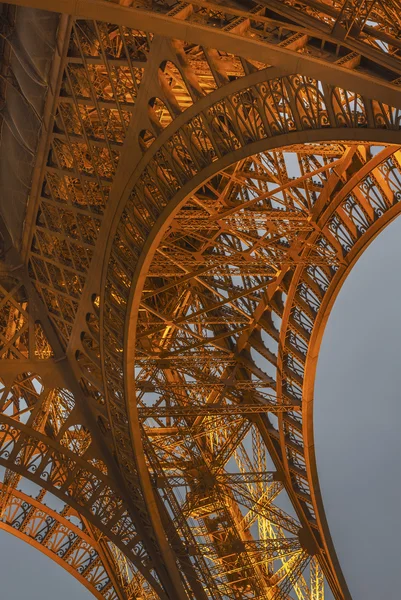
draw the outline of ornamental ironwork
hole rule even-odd
[[[285,0],[185,2],[134,0],[17,0],[1,5],[1,59],[0,218],[0,526],[56,560],[99,598],[110,600],[244,600],[322,600],[329,589],[336,600],[351,598],[326,523],[317,472],[313,434],[314,378],[324,326],[341,285],[368,244],[401,212],[401,118],[400,3],[396,0]]]

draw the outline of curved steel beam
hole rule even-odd
[[[316,203],[316,208],[320,203],[322,212],[327,212],[325,219],[319,228],[307,238],[307,243],[303,251],[307,250],[322,234],[330,237],[330,231],[325,228],[325,223],[329,222],[341,207],[341,204],[348,199],[350,193],[360,186],[368,176],[380,179],[380,169],[384,163],[385,166],[388,160],[392,159],[392,155],[396,152],[396,147],[384,149],[375,156],[359,167],[359,171],[355,172],[352,162],[352,157],[355,156],[355,150],[350,153],[345,152],[342,159],[343,167],[339,166],[335,161],[332,164],[331,176],[328,178],[325,188],[321,191],[320,196]],[[159,292],[150,293],[151,285],[149,277],[149,270],[154,263],[155,251],[166,234],[167,230],[173,221],[174,217],[179,218],[178,208],[176,204],[172,202],[160,216],[143,249],[139,262],[141,273],[137,280],[138,288],[131,291],[131,301],[135,304],[135,291],[140,292],[136,294],[136,299],[137,305],[132,304],[131,318],[130,319],[126,336],[127,360],[127,373],[132,373],[137,364],[134,356],[137,351],[134,346],[135,331],[137,328],[137,321],[139,310],[148,310],[145,302],[144,304],[141,293],[141,289],[145,285],[147,290],[146,297],[159,294]],[[326,566],[325,572],[330,582],[337,597],[342,597],[342,593],[347,594],[344,581],[343,580],[336,561],[333,548],[331,544],[329,532],[326,525],[320,501],[317,497],[315,475],[312,476],[313,470],[309,472],[309,458],[307,458],[306,463],[307,470],[305,476],[309,478],[311,494],[309,500],[316,508],[316,517],[318,518],[322,537],[320,543],[315,531],[315,542],[318,546],[322,543],[329,557],[331,555],[337,579],[337,584],[330,574],[330,567]],[[301,495],[299,485],[297,479],[293,477],[294,465],[288,465],[287,450],[288,443],[284,426],[286,417],[284,410],[279,417],[282,421],[280,426],[281,432],[280,436],[282,448],[281,458],[279,454],[276,464],[278,468],[281,466],[287,471],[289,486],[289,492],[295,506],[298,506],[297,510],[298,512],[300,507],[299,498],[303,498],[303,502],[307,501],[307,496],[305,488]],[[281,334],[281,349],[278,354],[280,362],[281,358],[281,353],[285,351],[288,326],[288,317],[294,309],[294,299],[300,280],[299,273],[306,269],[306,265],[313,265],[313,257],[308,259],[307,253],[296,269],[289,288],[286,292],[287,298],[282,319]],[[158,330],[162,331],[166,327],[177,326],[179,322],[170,316],[163,317],[163,312],[159,312],[158,318],[165,318],[165,326],[161,320],[159,329],[151,329],[147,332],[142,332],[140,337],[146,340],[147,337],[155,334]],[[326,202],[324,202],[325,195],[330,189],[336,187],[332,184],[330,177],[336,179],[337,182],[343,178],[341,190],[332,198],[326,196]],[[269,433],[262,420],[261,426],[262,430],[265,426],[265,439],[273,458],[275,453],[274,443],[274,438],[269,442]],[[186,212],[187,216],[183,216],[183,231],[182,236],[185,236],[184,230],[191,231],[193,227],[189,221],[190,213]],[[197,267],[192,275],[183,277],[183,281],[189,278],[193,280],[204,275],[201,268]],[[159,356],[166,362],[166,368],[171,370],[170,361],[170,354],[168,352]],[[168,277],[167,272],[162,267],[159,274],[159,270],[155,271],[150,277],[162,276],[165,272],[164,278]],[[285,368],[282,362],[278,364],[278,383],[280,380],[280,374]],[[312,521],[310,516],[306,516],[306,521],[302,521],[306,528],[311,525]],[[135,399],[130,394],[132,388],[128,386],[127,389],[128,398],[132,398],[132,402],[131,406],[134,407]],[[308,431],[311,426],[309,419],[311,415],[307,415],[305,423],[305,430]],[[132,424],[135,426],[135,419],[138,419],[138,413],[131,413]],[[348,265],[348,256],[339,259],[341,264]],[[392,219],[395,213],[400,211],[400,206],[391,210]],[[299,178],[288,186],[295,187],[299,186]],[[315,218],[317,223],[321,220],[319,212],[316,212]],[[176,283],[169,286],[165,285],[163,289],[167,289],[179,285]],[[277,387],[276,391],[279,396],[282,392],[281,387]],[[326,209],[327,200],[330,200],[330,210]],[[164,433],[171,436],[173,431],[170,429]],[[275,286],[276,291],[280,288],[280,280]],[[173,416],[174,412],[166,410],[166,414]],[[184,273],[184,267],[177,263],[178,267]],[[346,175],[347,168],[350,170],[351,176]],[[154,429],[149,434],[151,437],[155,435]],[[185,206],[185,200],[181,200],[181,206]],[[157,384],[153,388],[152,393],[156,392]],[[153,350],[155,351],[157,347],[153,341]],[[391,195],[384,201],[389,203]],[[149,348],[149,360],[151,357],[150,346]],[[160,307],[164,306],[164,302],[160,302]],[[268,304],[264,307],[263,311],[268,308]],[[325,559],[323,554],[322,559],[324,565]],[[197,227],[201,232],[201,224]],[[369,236],[364,233],[364,239]],[[247,327],[252,334],[252,328]],[[141,309],[138,302],[142,302]],[[309,354],[305,360],[309,361]],[[132,363],[128,362],[132,356]],[[137,437],[141,429],[138,428]],[[216,164],[216,172],[219,168]],[[396,162],[396,169],[399,169]],[[181,322],[185,324],[185,319]],[[233,264],[228,261],[227,264]],[[181,260],[177,257],[177,261]]]
[[[134,368],[133,323],[125,318],[131,310],[130,283],[137,277],[132,266],[139,259],[139,263],[149,267],[152,252],[162,238],[152,234],[165,225],[184,198],[218,171],[251,155],[288,144],[352,139],[356,147],[361,140],[398,143],[399,111],[382,103],[390,98],[399,106],[399,93],[394,86],[382,81],[374,88],[373,79],[337,66],[343,82],[348,82],[351,92],[335,86],[326,62],[263,41],[264,51],[297,70],[315,76],[325,66],[321,81],[332,81],[332,86],[297,75],[283,75],[269,68],[217,90],[204,99],[192,99],[193,106],[180,115],[176,104],[187,103],[193,80],[182,74],[181,94],[152,83],[149,73],[157,74],[160,65],[155,60],[168,57],[174,59],[174,54],[153,55],[154,65],[148,73],[146,86],[142,86],[138,98],[142,98],[140,115],[147,115],[143,122],[157,138],[145,156],[123,175],[123,181],[128,183],[120,196],[115,199],[107,215],[116,218],[102,228],[108,233],[98,241],[107,266],[109,249],[104,254],[105,240],[110,233],[114,235],[110,269],[105,271],[101,298],[102,315],[98,326],[98,300],[93,300],[93,314],[86,313],[92,328],[80,347],[80,363],[85,366],[85,385],[91,390],[88,396],[103,416],[105,395],[110,409],[116,451],[139,519],[141,518],[148,535],[145,536],[154,546],[155,567],[169,594],[184,597],[190,587],[196,597],[203,597],[198,581],[204,566],[200,558],[187,559],[188,553],[183,552],[182,539],[192,539],[181,520],[178,538],[173,536],[173,524],[149,476],[147,462],[156,466],[153,447],[146,446],[146,458],[142,447],[140,418],[137,413],[132,384],[126,379],[125,388],[120,385],[124,369],[127,376]],[[100,132],[101,139],[94,140],[90,123],[66,125],[66,115],[59,116],[63,131],[53,131],[53,155],[57,165],[47,167],[48,186],[54,177],[59,178],[59,199],[46,196],[42,205],[46,222],[60,201],[72,203],[63,183],[74,179],[72,198],[81,202],[81,192],[99,186],[94,196],[82,194],[91,201],[68,213],[68,223],[84,213],[90,224],[83,235],[82,222],[79,244],[75,238],[77,229],[66,235],[56,218],[46,227],[41,220],[37,225],[32,262],[41,256],[35,265],[35,279],[66,345],[71,336],[71,314],[78,311],[79,299],[89,267],[86,257],[83,264],[76,261],[77,252],[91,255],[100,227],[101,189],[107,189],[115,174],[118,172],[116,190],[121,189],[121,171],[115,171],[119,143],[123,143],[126,131],[118,132],[118,143],[112,136]],[[107,101],[113,104],[114,115],[126,108],[114,89],[113,61],[106,57],[103,37],[99,35],[99,25],[93,24],[93,33],[102,50],[87,60],[87,49],[78,48],[70,63],[80,64],[93,94],[104,94],[107,87]],[[276,452],[278,464],[286,472],[286,481],[293,481],[295,468],[286,456],[288,419],[281,417],[280,447],[275,438],[267,436],[273,453]],[[194,27],[204,43],[210,33],[216,41],[215,48],[233,49],[239,38],[236,34]],[[305,527],[311,526],[308,510],[300,491],[287,486],[301,515],[304,511]],[[146,110],[150,99],[147,96],[160,94],[164,107],[158,124],[153,116],[160,109],[154,104],[151,120]],[[70,88],[68,102],[84,114],[87,100],[77,99],[77,91]],[[254,58],[262,43],[240,37]],[[126,70],[141,69],[143,65],[133,67],[129,53],[119,60]],[[135,126],[130,128],[129,146],[137,152]],[[246,336],[240,334],[239,353],[250,344]],[[149,234],[149,253],[143,261],[140,253],[147,248],[143,235]],[[133,220],[138,230],[133,238],[133,229],[129,230],[130,210],[135,216]],[[96,276],[89,278],[87,293],[93,294]],[[288,292],[288,278],[284,275],[278,286]],[[105,3],[95,5],[114,11],[121,8]],[[215,340],[218,346],[227,350],[227,340]],[[337,597],[340,597],[342,584],[334,581]],[[373,92],[382,95],[381,102],[369,98]],[[91,63],[102,65],[95,76]],[[175,560],[177,556],[183,576],[181,579]],[[202,581],[213,586],[212,577]],[[191,34],[176,37],[192,40]],[[168,119],[173,121],[161,134]],[[127,393],[128,413],[123,393]],[[93,89],[95,80],[101,91]],[[95,112],[100,115],[100,107],[97,104]],[[285,350],[285,336],[280,339]],[[65,78],[71,84],[71,74]],[[70,251],[64,253],[66,243]]]
[[[45,490],[41,490],[35,498],[14,488],[8,496],[7,502],[2,508],[0,528],[24,541],[47,556],[73,576],[97,598],[111,600],[125,600],[127,596],[120,582],[115,578],[116,564],[110,569],[110,559],[112,555],[107,550],[107,542],[101,542],[101,535],[96,535],[87,526],[81,516],[67,505],[62,504],[62,508],[53,510],[45,504],[46,495]],[[4,482],[0,487],[0,496],[4,488]]]
[[[342,265],[331,282],[323,298],[322,304],[317,314],[314,322],[306,360],[303,387],[303,412],[305,425],[304,432],[304,448],[311,484],[311,489],[314,496],[314,501],[323,531],[328,531],[327,519],[325,515],[317,471],[316,454],[314,439],[313,414],[315,378],[320,348],[326,326],[336,299],[346,279],[360,257],[374,240],[401,212],[401,207],[398,202],[387,209],[376,221],[372,222],[350,249],[347,255],[347,262]],[[331,538],[327,537],[331,546]]]
[[[4,511],[19,481],[24,477],[47,490],[85,516],[87,522],[108,537],[123,558],[124,552],[131,562],[132,575],[143,579],[145,587],[147,578],[164,597],[162,590],[144,561],[145,555],[137,530],[131,518],[129,505],[121,495],[113,475],[109,476],[109,466],[98,440],[98,434],[85,414],[85,410],[77,397],[68,389],[71,379],[68,367],[57,343],[52,344],[54,335],[47,326],[46,318],[36,303],[29,283],[19,270],[4,269],[0,278],[0,319],[4,326],[0,335],[0,461],[5,470],[4,486],[0,494],[0,511]]]
[[[152,582],[160,597],[164,596],[147,568],[142,563],[140,543],[124,502],[119,499],[107,477],[100,469],[104,467],[89,451],[82,457],[75,453],[79,445],[89,436],[77,425],[68,428],[68,420],[64,429],[66,433],[58,441],[48,438],[46,434],[18,420],[18,416],[10,417],[3,413],[0,417],[0,462],[6,470],[7,478],[7,485],[3,486],[1,497],[2,510],[6,510],[14,489],[21,477],[30,480],[40,488],[44,488],[66,504],[72,507],[105,536],[109,538],[122,555],[126,555],[133,565],[146,580]],[[39,385],[40,378],[35,375],[23,373],[17,379],[13,386],[3,388],[3,402],[6,396],[7,411],[16,404],[10,402],[13,389]],[[40,406],[29,406],[20,413],[26,415],[40,415]],[[50,395],[53,402],[58,397],[50,390],[40,393],[45,402]],[[67,440],[73,449],[68,449]],[[76,415],[71,420],[76,423]],[[8,475],[15,473],[14,479]],[[23,398],[16,398],[20,403]]]
[[[245,146],[241,146],[237,149],[230,148],[230,142],[226,143],[228,152],[226,156],[221,156],[219,160],[202,169],[199,175],[195,172],[191,171],[191,177],[188,183],[182,187],[178,195],[176,195],[174,201],[169,201],[167,210],[169,215],[169,220],[173,217],[174,211],[178,210],[179,202],[182,202],[190,191],[201,184],[206,178],[211,176],[213,172],[217,172],[237,159],[240,159],[257,151],[265,150],[269,147],[278,147],[287,143],[292,139],[302,144],[306,141],[328,139],[344,139],[344,137],[357,139],[362,137],[366,140],[374,138],[388,141],[391,139],[396,143],[396,136],[392,137],[390,132],[377,131],[376,134],[365,129],[358,130],[340,129],[328,129],[308,131],[303,134],[293,132],[283,133],[275,139],[268,140],[264,139],[259,142],[248,142]],[[158,242],[161,238],[161,226],[166,227],[167,223],[166,218],[167,212],[164,210],[164,214],[160,214],[158,221],[153,231],[158,233],[156,237],[147,237],[147,240],[143,248],[143,252],[137,255],[133,255],[131,260],[142,264],[145,273],[151,262],[152,251],[156,249]],[[133,364],[133,353],[132,322],[126,335],[127,352],[126,357],[126,364],[127,372],[132,372]],[[118,240],[119,247],[123,243],[126,255],[133,251],[125,241],[127,236],[122,237],[119,233]],[[115,266],[123,264],[121,253],[118,251],[119,257],[118,262],[112,262],[111,269],[115,269]],[[223,142],[217,140],[211,143],[211,147],[215,148],[219,148]],[[290,120],[293,123],[303,123],[299,115]],[[243,135],[243,129],[239,128],[235,134],[239,140]],[[109,283],[117,290],[116,286],[116,277],[113,275]],[[118,294],[120,298],[120,306],[123,307],[121,302],[124,286],[119,288]],[[160,149],[164,147],[160,142],[157,146],[159,164],[160,166]],[[129,401],[131,407],[129,411],[135,411],[135,402],[133,399]],[[123,267],[127,273],[132,272],[132,268],[127,264]],[[132,423],[135,424],[135,414],[131,412]],[[126,211],[123,223],[127,223],[128,214]],[[177,162],[173,170],[182,168]],[[129,387],[127,391],[129,399],[131,397]],[[333,115],[334,111],[327,110],[329,114]],[[231,127],[236,122],[231,121]],[[166,130],[165,139],[169,132]],[[188,176],[184,174],[184,180]],[[210,126],[208,132],[210,136]],[[112,342],[115,343],[115,337]],[[107,320],[105,323],[107,328]]]

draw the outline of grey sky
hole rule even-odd
[[[399,577],[401,526],[399,511],[401,504],[401,483],[399,461],[401,453],[401,439],[399,433],[401,422],[401,359],[400,355],[401,329],[401,242],[401,218],[383,232],[359,261],[338,297],[324,336],[318,369],[315,396],[315,421],[318,464],[324,500],[333,536],[354,600],[399,600]],[[9,600],[83,600],[93,596],[66,572],[45,556],[8,534],[0,531],[0,564],[1,598]]]
[[[401,219],[398,219],[377,238],[360,259],[341,291],[329,320],[321,350],[315,392],[315,426],[318,466],[325,505],[335,544],[354,600],[399,600],[401,517],[400,519],[401,491],[400,463],[401,447],[400,427],[401,423],[401,311]]]
[[[26,543],[3,531],[0,531],[0,600],[88,600],[94,598],[87,589],[53,561]]]

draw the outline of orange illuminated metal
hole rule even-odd
[[[55,559],[100,599],[322,600],[328,586],[336,600],[351,598],[327,526],[318,481],[313,435],[313,387],[320,343],[334,299],[354,263],[374,237],[401,211],[401,201],[399,3],[394,0],[298,1],[227,2],[157,3],[136,2],[19,0],[13,19],[29,7],[62,11],[35,162],[22,241],[0,221],[4,252],[0,276],[0,464],[1,470],[0,511],[2,526]]]

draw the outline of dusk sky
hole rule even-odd
[[[0,594],[1,600],[87,600],[95,598],[89,591],[66,571],[46,556],[19,539],[3,531],[0,531]]]
[[[401,504],[401,482],[399,462],[401,453],[401,404],[400,400],[401,378],[401,317],[399,308],[401,300],[401,217],[378,238],[362,257],[348,279],[335,304],[323,341],[315,393],[316,439],[319,473],[328,517],[337,551],[354,600],[399,600],[399,577],[401,526],[399,511]],[[1,598],[5,600],[82,600],[92,597],[88,591],[50,559],[8,534],[0,532],[0,564]]]
[[[401,525],[400,511],[401,501],[401,477],[400,466],[401,444],[400,428],[401,424],[401,219],[397,219],[375,240],[355,266],[338,297],[327,326],[322,346],[315,390],[315,427],[318,465],[325,506],[336,548],[354,600],[399,600],[400,549]]]

